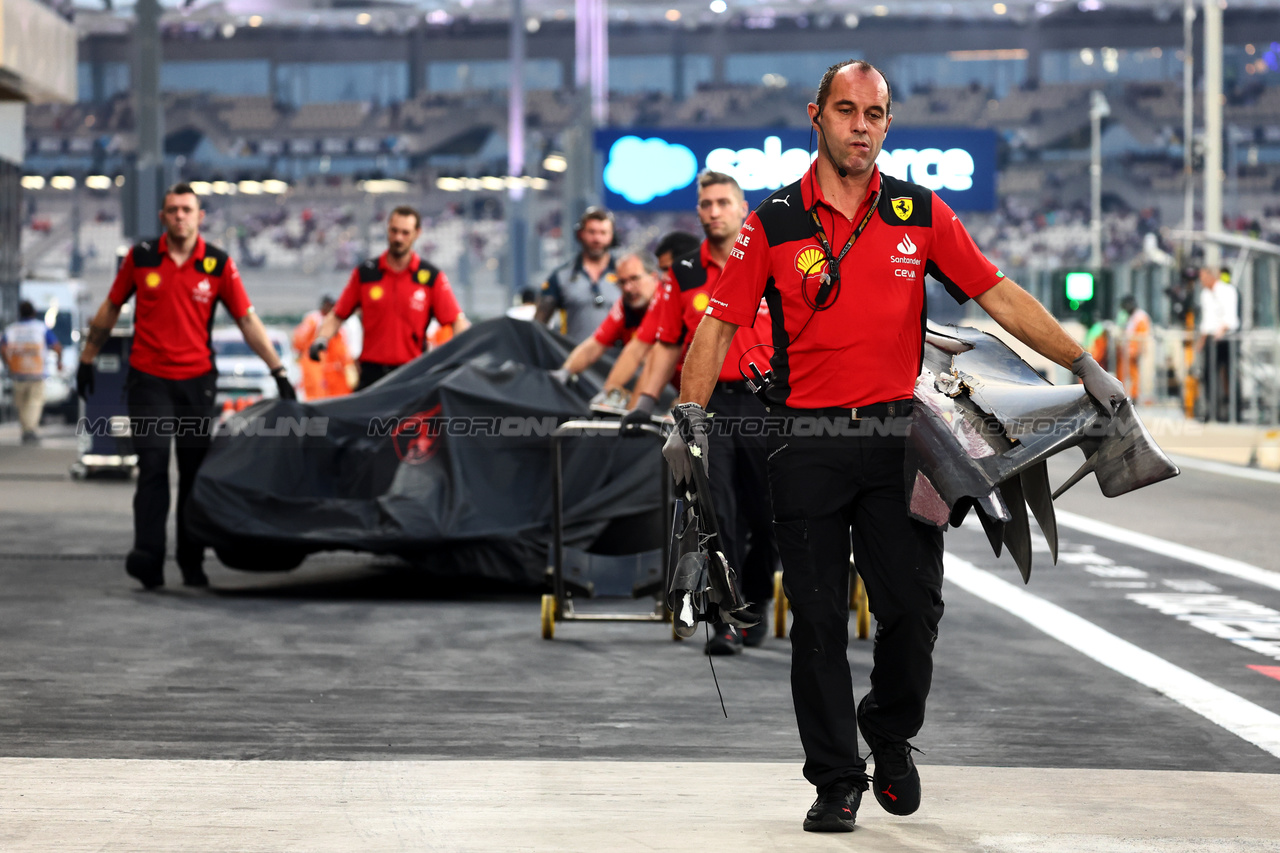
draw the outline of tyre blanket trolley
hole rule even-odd
[[[648,578],[641,572],[637,572],[640,582],[632,587],[632,597],[639,598],[652,589],[654,604],[653,612],[580,612],[575,609],[573,593],[575,588],[590,598],[596,596],[595,584],[591,580],[591,555],[580,552],[569,557],[587,557],[586,561],[577,558],[575,566],[568,566],[564,542],[563,513],[564,488],[562,463],[563,443],[566,438],[585,434],[618,433],[621,428],[620,420],[568,420],[551,433],[552,510],[550,560],[552,592],[542,595],[541,634],[544,639],[553,639],[556,623],[576,621],[615,622],[671,622],[671,615],[664,602],[670,578],[671,543],[668,535],[661,536],[660,569],[656,577]],[[661,495],[663,524],[669,524],[672,516],[671,476],[664,457],[661,466],[658,487]],[[607,569],[611,563],[615,576],[628,563],[637,567],[645,553],[598,560]],[[637,430],[665,442],[666,433],[657,423],[638,426]],[[622,597],[614,594],[600,597]]]

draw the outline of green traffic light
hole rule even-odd
[[[1095,279],[1093,273],[1084,271],[1068,272],[1065,277],[1065,296],[1072,303],[1082,303],[1091,300],[1094,296]]]

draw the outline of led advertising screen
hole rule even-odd
[[[776,190],[800,178],[811,161],[810,134],[807,130],[772,128],[748,129],[609,128],[596,131],[595,143],[603,164],[602,182],[606,207],[617,210],[693,210],[696,205],[696,174],[704,168],[731,174],[741,184],[752,209]],[[993,210],[996,205],[996,133],[988,130],[925,128],[891,129],[877,162],[884,173],[931,188],[956,211]]]

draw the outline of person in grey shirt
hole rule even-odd
[[[611,212],[594,206],[587,209],[579,220],[575,233],[582,250],[572,261],[555,269],[542,285],[535,316],[535,322],[546,324],[560,311],[559,331],[575,343],[582,341],[594,332],[621,296],[611,250],[616,244],[615,220]]]

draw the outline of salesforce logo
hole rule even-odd
[[[603,177],[606,188],[637,206],[692,185],[698,172],[698,159],[690,148],[658,138],[641,139],[635,136],[623,136],[611,145]],[[772,135],[765,137],[761,148],[715,148],[705,155],[705,168],[731,175],[746,192],[772,191],[798,180],[806,171],[816,155],[803,148],[784,149],[780,137]],[[974,187],[975,162],[971,154],[963,148],[940,148],[881,150],[876,162],[885,174],[911,181],[931,190],[967,191]]]
[[[609,159],[603,174],[604,184],[609,190],[620,195],[632,204],[644,204],[656,198],[685,187],[694,181],[698,170],[697,158],[689,148],[657,138],[643,140],[634,136],[624,136],[612,144],[609,153]]]

